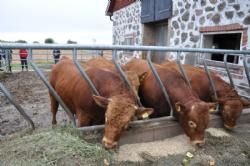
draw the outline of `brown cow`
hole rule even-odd
[[[135,97],[128,91],[119,75],[111,71],[105,70],[98,68],[88,68],[86,72],[101,95],[102,96],[96,96],[92,94],[92,92],[87,83],[81,76],[74,64],[70,59],[64,57],[59,63],[53,66],[50,77],[50,82],[51,84],[71,111],[78,119],[80,127],[90,125],[103,124],[105,121],[105,131],[103,139],[103,143],[107,148],[111,148],[115,147],[122,132],[134,116],[142,116],[143,113],[151,114],[154,110],[147,108],[139,108],[136,103]],[[51,109],[53,117],[52,124],[56,124],[56,115],[58,107],[58,103],[51,94],[50,96],[51,102]]]
[[[211,76],[214,82],[216,91],[218,96],[218,101],[215,101],[214,95],[211,87],[209,83],[209,80],[205,71],[199,68],[189,65],[185,64],[183,66],[188,76],[191,81],[190,81],[192,88],[193,91],[198,94],[198,95],[202,100],[212,102],[217,102],[222,106],[220,111],[221,111],[224,123],[224,125],[227,129],[231,129],[235,127],[237,119],[239,118],[244,107],[248,107],[250,106],[250,102],[243,99],[238,95],[236,90],[223,80],[217,75],[213,72],[211,72]],[[168,68],[173,68],[179,70],[178,65],[174,62],[168,61],[163,62],[165,63],[160,64]]]
[[[207,127],[209,119],[209,109],[214,108],[216,104],[212,103],[206,103],[202,101],[197,97],[196,97],[183,78],[180,73],[176,70],[164,68],[160,66],[155,64],[156,69],[170,97],[171,101],[175,106],[175,114],[178,118],[180,124],[184,130],[186,134],[190,137],[191,143],[195,145],[201,145],[205,143],[205,130]],[[162,116],[170,114],[169,107],[164,98],[163,94],[160,89],[159,85],[145,60],[133,60],[126,64],[123,68],[139,72],[138,74],[142,73],[147,72],[147,73],[141,81],[141,84],[139,90],[139,94],[142,100],[142,102],[145,106],[149,106],[154,108],[154,113],[150,116]]]
[[[118,73],[118,72],[115,66],[112,62],[112,61],[106,59],[102,57],[96,57],[98,58],[93,58],[88,61],[84,64],[84,67],[92,67],[104,69],[107,69]],[[135,94],[138,94],[139,85],[140,85],[139,79],[140,75],[137,75],[136,72],[127,70],[124,71],[127,76],[128,79],[131,84],[132,88],[133,89]]]

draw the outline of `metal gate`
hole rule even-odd
[[[99,93],[92,82],[89,78],[85,71],[80,64],[77,59],[77,50],[97,50],[101,51],[106,50],[112,50],[112,60],[127,86],[131,89],[131,85],[128,80],[126,75],[118,62],[117,55],[117,51],[136,51],[147,52],[147,61],[155,77],[158,82],[163,93],[166,101],[170,106],[171,112],[169,117],[157,118],[161,120],[164,119],[173,119],[173,107],[170,101],[167,91],[164,87],[158,74],[151,60],[151,52],[155,51],[160,52],[170,52],[176,54],[176,61],[179,67],[182,74],[190,86],[189,79],[182,65],[181,60],[181,53],[199,53],[201,58],[200,60],[203,64],[205,72],[206,72],[209,79],[210,84],[214,93],[216,99],[217,97],[215,87],[208,68],[207,64],[206,53],[220,53],[224,55],[224,63],[227,76],[232,87],[242,87],[246,88],[250,90],[250,82],[249,69],[247,63],[247,59],[250,54],[250,51],[226,50],[219,49],[187,48],[173,48],[157,46],[132,46],[122,45],[124,46],[116,45],[84,45],[72,44],[68,45],[62,44],[12,44],[0,43],[0,49],[28,49],[28,61],[31,66],[46,86],[51,93],[63,108],[74,125],[76,124],[74,116],[66,105],[50,84],[35,62],[33,60],[33,50],[40,49],[46,49],[53,50],[51,49],[71,50],[73,60],[77,68],[82,76],[88,83],[94,94],[99,95]],[[244,86],[240,85],[234,83],[226,60],[228,54],[233,54],[239,56],[243,58],[243,65],[245,72],[245,76],[248,82],[248,86]],[[34,124],[32,120],[27,116],[22,108],[15,102],[13,98],[5,87],[0,83],[0,89],[3,93],[31,125],[34,129]],[[89,131],[99,129],[103,129],[104,125],[99,125],[97,126],[92,126],[80,128],[80,130],[85,131]],[[137,98],[138,105],[142,106],[142,105],[138,97]],[[250,96],[244,95],[240,95],[248,99],[250,99]],[[136,121],[132,124],[141,124],[141,121]]]

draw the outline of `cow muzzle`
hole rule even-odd
[[[112,141],[108,139],[105,137],[102,139],[102,142],[104,145],[106,149],[111,149],[116,147],[117,146],[117,142]]]
[[[224,124],[224,127],[229,130],[231,130],[236,126],[234,125],[230,125]]]
[[[197,140],[191,141],[191,144],[195,146],[199,146],[199,147],[204,145],[205,143],[205,139],[201,140]]]

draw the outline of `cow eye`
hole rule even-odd
[[[192,121],[188,121],[188,123],[189,127],[194,128],[198,127],[197,126],[196,123]]]

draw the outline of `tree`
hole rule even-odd
[[[27,43],[27,41],[23,40],[17,40],[16,43]]]
[[[76,43],[78,42],[69,40],[68,39],[67,44],[78,44]]]
[[[51,38],[46,38],[48,39],[45,39],[44,43],[49,44],[53,44],[54,42],[55,41]]]

